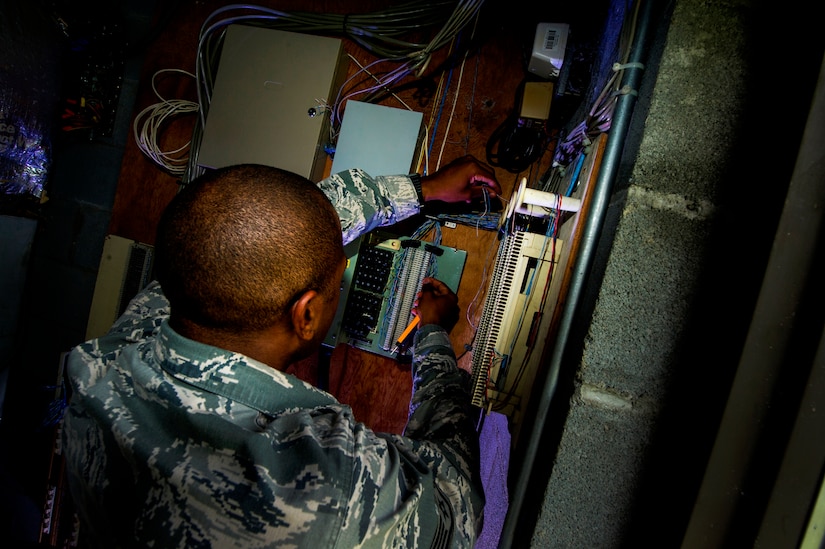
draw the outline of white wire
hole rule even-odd
[[[312,14],[285,12],[250,4],[233,4],[218,9],[212,12],[202,24],[197,48],[196,63],[196,73],[198,102],[201,106],[201,124],[205,124],[205,115],[211,100],[211,84],[208,63],[204,58],[204,47],[214,32],[223,32],[230,23],[254,22],[260,25],[274,27],[301,24],[324,27],[324,22],[314,19]],[[449,17],[433,39],[422,48],[418,45],[406,44],[406,49],[402,47],[405,43],[398,40],[391,40],[399,47],[395,52],[395,60],[407,59],[377,86],[370,89],[378,89],[385,87],[414,72],[420,77],[429,64],[432,53],[445,45],[477,14],[483,4],[483,0],[460,0]],[[354,17],[346,28],[350,31],[350,37],[366,49],[371,50],[371,40],[366,40],[366,36],[381,37],[381,23],[375,23],[382,18],[382,11],[375,14],[363,14],[362,19],[376,18],[369,27],[369,32],[356,27]],[[220,15],[234,10],[254,11],[259,13],[247,13],[219,18]],[[333,115],[338,113],[338,100],[331,106]],[[365,90],[357,93],[365,93],[371,90]],[[421,6],[427,6],[425,1]]]
[[[458,98],[459,97],[464,70],[467,59],[468,52],[465,50],[461,64],[457,83],[450,114],[448,118],[443,140],[436,165],[436,172],[440,167],[445,145],[446,145]],[[478,22],[478,13],[477,11],[471,35],[471,41],[475,34],[476,27]]]
[[[394,69],[386,76],[381,80],[368,70],[373,66],[390,61],[386,59],[378,59],[363,67],[358,62],[359,70],[345,81],[340,88],[334,103],[333,112],[331,122],[335,125],[339,125],[343,118],[342,109],[345,102],[351,98],[359,95],[371,93],[375,91],[387,88],[395,82],[399,81],[405,77],[410,73],[406,63],[399,66]],[[348,84],[357,77],[360,73],[365,73],[374,79],[378,83],[363,89],[355,90],[347,94],[342,97],[341,94]],[[405,103],[401,102],[407,109],[411,110]]]
[[[436,165],[436,172],[440,169],[442,157],[449,134],[457,102],[460,92],[463,75],[466,59],[466,54],[461,64],[456,90],[455,91],[450,114],[447,119],[447,123]]]
[[[213,78],[206,48],[217,37],[218,43],[230,24],[247,23],[274,28],[282,27],[310,33],[323,31],[330,32],[330,19],[320,15],[297,12],[285,12],[251,4],[231,4],[213,11],[201,25],[196,52],[194,75],[180,69],[165,69],[154,73],[152,84],[154,89],[154,77],[165,70],[184,73],[195,79],[197,101],[166,100],[155,91],[162,102],[144,109],[136,118],[133,129],[136,142],[141,150],[154,162],[174,175],[184,176],[197,156],[199,138],[171,151],[161,151],[156,140],[161,127],[170,117],[197,112],[201,128],[205,125],[207,112],[211,101]],[[448,43],[473,17],[477,17],[484,0],[460,0],[435,37],[427,45],[411,44],[392,37],[395,33],[388,28],[386,35],[382,35],[383,19],[393,23],[394,12],[379,12],[351,17],[347,26],[347,15],[342,20],[348,37],[366,49],[383,58],[378,61],[390,61],[389,56],[380,54],[389,52],[400,65],[380,79],[370,74],[377,84],[367,89],[352,92],[344,98],[338,97],[332,105],[325,105],[331,114],[331,136],[335,136],[336,116],[340,114],[343,101],[353,96],[381,89],[389,89],[392,85],[413,73],[420,77],[428,66],[432,53]],[[417,8],[410,10],[417,3],[412,2],[398,7],[408,12],[399,19],[407,29],[417,16],[422,18],[439,10],[441,2],[421,2]],[[247,13],[231,14],[235,9]],[[379,44],[389,45],[389,50]]]
[[[158,91],[155,85],[155,80],[158,75],[164,72],[174,72],[183,74],[194,78],[194,74],[178,69],[162,69],[154,73],[152,80],[152,88],[155,94],[161,101],[142,110],[136,117],[133,123],[133,132],[136,143],[140,150],[156,164],[171,174],[177,176],[182,176],[185,172],[188,161],[188,152],[191,140],[181,146],[174,149],[165,151],[160,148],[158,137],[166,123],[177,116],[198,112],[198,103],[186,100],[176,99],[165,99]]]

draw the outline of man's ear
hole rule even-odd
[[[299,338],[308,341],[313,339],[318,331],[321,318],[323,302],[322,296],[316,290],[308,290],[301,295],[293,305],[290,312],[292,325],[294,331]]]

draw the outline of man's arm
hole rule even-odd
[[[410,404],[410,415],[403,435],[413,439],[433,442],[447,449],[448,456],[470,481],[474,481],[479,468],[479,448],[478,435],[475,429],[479,410],[471,404],[470,375],[458,367],[449,336],[445,329],[434,324],[429,324],[419,329],[415,336],[412,366],[413,392]]]
[[[330,176],[317,184],[327,196],[338,212],[340,218],[345,244],[378,227],[392,225],[418,213],[421,205],[411,178],[407,175],[374,177],[359,169],[352,169]]]
[[[478,440],[474,425],[479,410],[471,404],[470,375],[458,367],[456,358],[448,333],[457,324],[459,312],[457,295],[442,281],[428,277],[422,281],[422,287],[413,305],[413,313],[420,319],[420,327],[414,338],[412,368],[413,386],[408,423],[404,434],[414,439],[431,441],[448,447],[457,466],[470,478],[478,468]]]
[[[480,478],[480,455],[478,434],[476,428],[480,410],[472,404],[470,375],[458,367],[449,332],[459,319],[458,297],[443,282],[432,278],[425,278],[412,310],[420,320],[420,327],[414,338],[412,367],[413,387],[408,420],[404,436],[425,442],[439,448],[438,454],[451,463],[459,477],[436,475],[449,486],[439,488],[445,493],[450,493],[449,485],[455,488],[450,498],[455,511],[456,526],[471,534],[479,532],[484,502],[483,489]],[[444,471],[443,465],[438,464],[439,458],[433,457],[434,463],[429,464],[439,471]]]
[[[394,224],[420,212],[425,202],[438,201],[451,203],[470,202],[486,193],[491,199],[501,194],[501,188],[496,180],[494,171],[471,156],[466,156],[456,160],[429,176],[408,175],[372,176],[362,170],[354,169],[334,174],[317,184],[339,212],[345,244],[376,228]]]

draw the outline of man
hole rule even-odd
[[[472,547],[482,519],[483,495],[478,474],[478,443],[467,373],[458,368],[448,335],[458,318],[457,297],[440,281],[428,279],[413,309],[420,319],[412,363],[413,387],[409,420],[403,436],[374,433],[354,419],[350,409],[327,394],[283,372],[291,364],[317,350],[334,318],[344,265],[343,242],[377,226],[394,223],[419,211],[425,200],[468,201],[481,192],[501,193],[491,169],[465,157],[429,177],[371,177],[357,170],[339,174],[315,185],[295,174],[261,166],[237,166],[210,173],[177,194],[163,214],[155,247],[157,279],[137,296],[107,335],[76,347],[69,358],[68,372],[72,393],[64,424],[63,444],[70,489],[81,520],[80,545],[100,547]]]

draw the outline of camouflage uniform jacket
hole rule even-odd
[[[72,496],[81,516],[80,545],[107,547],[187,547],[310,547],[314,548],[472,547],[481,524],[483,496],[478,474],[478,443],[468,389],[469,375],[457,367],[447,332],[436,326],[423,326],[415,336],[412,369],[413,391],[404,435],[375,433],[354,419],[350,408],[323,391],[247,357],[181,337],[168,324],[169,303],[155,281],[137,295],[106,336],[78,345],[70,355],[68,370],[72,393],[64,424],[63,447]],[[399,220],[399,212],[417,212],[414,190],[407,178],[372,178],[357,172],[325,180],[320,186],[332,185],[332,199],[349,206],[341,210],[342,227],[362,230]],[[385,199],[379,207],[358,204],[352,193],[371,196],[378,202],[394,191],[405,198],[403,205]]]

